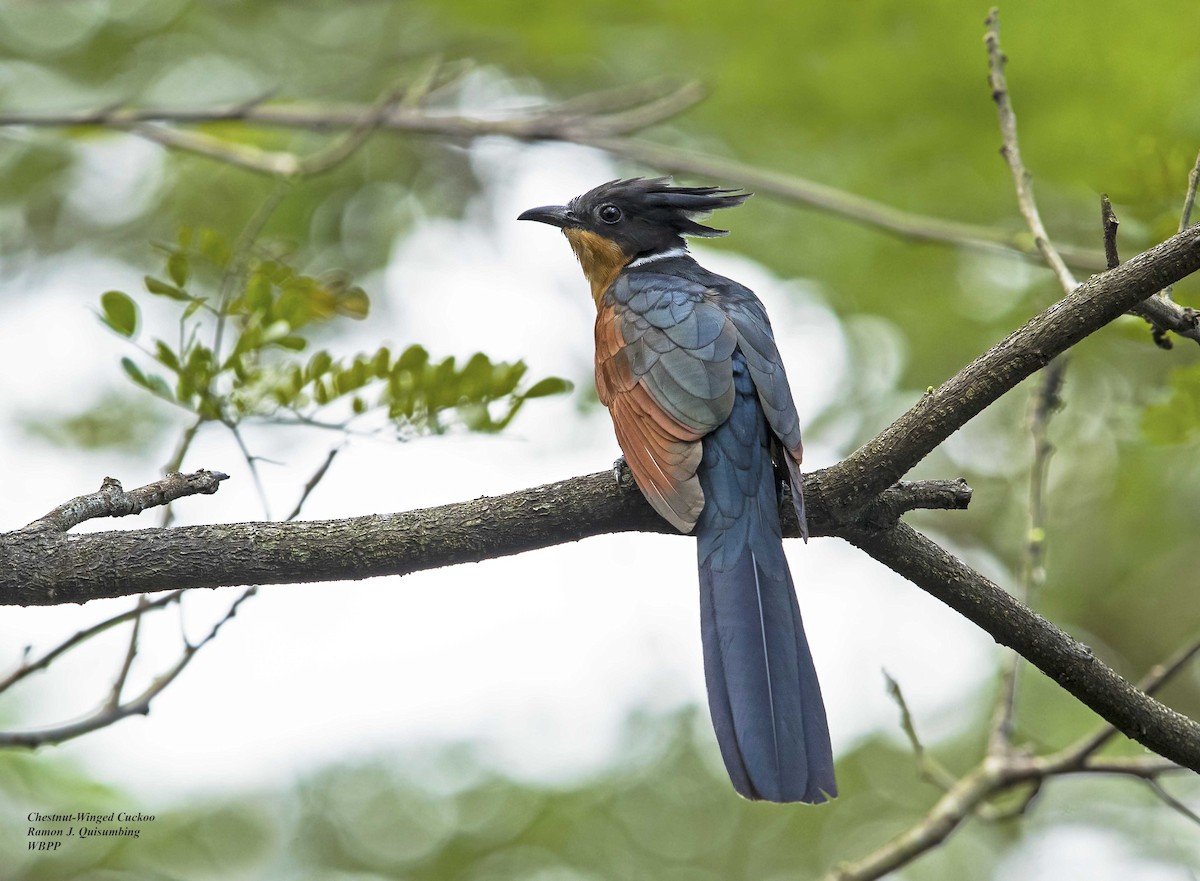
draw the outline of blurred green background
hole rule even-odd
[[[195,108],[253,100],[368,103],[433,57],[474,63],[479,72],[448,100],[481,113],[665,76],[699,80],[710,94],[700,106],[644,136],[812,179],[918,213],[1020,230],[986,82],[982,7],[929,0],[920,3],[596,2],[187,2],[180,0],[0,4],[0,114],[139,105]],[[620,764],[552,788],[512,780],[461,744],[418,760],[431,769],[419,779],[402,776],[405,760],[317,769],[288,792],[229,792],[207,804],[161,806],[154,844],[130,841],[42,859],[25,855],[20,804],[66,801],[77,809],[122,807],[122,794],[95,785],[52,753],[0,754],[0,866],[3,879],[130,878],[807,878],[871,849],[912,823],[937,797],[892,735],[866,739],[838,762],[843,799],[824,810],[781,810],[737,801],[714,761],[704,713],[631,718]],[[1051,437],[1057,449],[1050,472],[1048,581],[1037,607],[1132,678],[1199,633],[1194,528],[1200,513],[1200,367],[1190,342],[1161,352],[1140,320],[1126,318],[1077,347]],[[1124,4],[1007,3],[1000,12],[1022,145],[1048,229],[1061,242],[1100,248],[1099,193],[1113,197],[1126,258],[1173,233],[1200,139],[1200,66],[1192,2],[1165,0],[1139,12]],[[724,223],[737,233],[718,244],[818,287],[850,341],[851,381],[807,435],[847,453],[913,401],[1060,294],[1050,274],[1017,259],[907,241],[761,195]],[[0,272],[13,279],[81,248],[144,266],[148,240],[174,240],[182,227],[213,229],[234,239],[275,187],[274,181],[190,155],[172,152],[153,179],[140,178],[107,131],[0,128]],[[457,216],[479,185],[463,143],[380,133],[346,164],[291,189],[263,233],[290,246],[299,265],[344,267],[370,290],[397,239],[428,215]],[[902,874],[906,879],[1036,877],[1040,841],[1102,842],[1111,865],[1136,867],[1128,877],[1179,878],[1200,859],[1199,830],[1134,781],[1087,779],[1053,783],[1024,820],[973,824]],[[918,476],[966,476],[976,493],[969,513],[914,518],[1009,585],[1022,562],[1029,456],[1024,417],[1028,393],[1020,388],[920,465]],[[1095,724],[1088,712],[1041,676],[1028,675],[1021,693],[1020,741],[1048,747],[1065,744]],[[955,771],[976,760],[992,697],[982,693],[937,755]],[[306,153],[326,142],[324,134],[223,124],[206,131],[260,147]],[[1200,716],[1200,677],[1193,668],[1163,693],[1165,701]],[[133,444],[167,430],[166,422],[127,414],[118,421]],[[106,433],[43,424],[80,442],[112,442]],[[1193,806],[1200,792],[1190,775],[1166,783]],[[1180,303],[1196,304],[1197,282],[1189,279],[1174,291]],[[148,412],[132,388],[123,406]]]

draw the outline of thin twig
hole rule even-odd
[[[203,417],[198,417],[183,432],[172,456],[168,463],[163,467],[163,472],[167,474],[175,473],[181,470],[183,461],[191,447],[200,428],[207,420]],[[173,505],[169,502],[162,506],[160,525],[163,529],[170,526],[174,517]]]
[[[139,124],[123,127],[130,133],[168,148],[187,152],[246,170],[275,177],[292,178],[301,172],[302,160],[293,153],[265,150],[250,144],[235,142],[200,131],[178,129],[156,124]]]
[[[325,476],[337,455],[345,446],[345,441],[329,450],[325,459],[305,484],[300,497],[293,509],[285,519],[290,522],[299,516],[304,505],[310,495]]]
[[[922,818],[905,831],[858,860],[841,865],[826,876],[827,881],[872,881],[900,868],[940,845],[973,815],[991,821],[1000,821],[1024,815],[1049,780],[1057,777],[1082,774],[1114,774],[1156,782],[1160,776],[1186,769],[1172,761],[1158,756],[1132,757],[1084,757],[1077,744],[1046,756],[1034,757],[1009,749],[996,753],[988,752],[976,766],[957,780]],[[981,598],[970,589],[970,580],[985,580],[958,561],[945,555],[944,559],[958,570],[958,577],[946,582],[954,586],[938,597],[955,605],[976,606]],[[1164,683],[1200,651],[1200,644],[1185,648],[1149,673],[1144,682],[1150,691]],[[880,554],[869,546],[864,549],[918,584],[909,559],[897,569],[900,559],[891,552]],[[992,799],[1024,787],[1016,802],[1001,809],[992,808]],[[1173,797],[1164,791],[1164,801],[1173,807]],[[916,535],[902,525],[894,531]],[[916,549],[910,546],[902,552],[907,556]]]
[[[398,86],[383,94],[349,130],[344,137],[300,160],[292,177],[310,177],[324,173],[344,163],[359,150],[397,107],[416,108],[436,82],[441,65],[440,60],[434,60],[413,82]]]
[[[126,653],[122,665],[111,689],[107,707],[112,710],[120,706],[121,697],[131,669],[138,650],[140,631],[144,615],[149,606],[148,596],[144,594],[138,599]]]
[[[825,881],[871,881],[882,877],[906,865],[944,842],[984,801],[993,795],[1006,779],[1006,768],[999,764],[992,766],[981,765],[957,781],[922,819],[886,844],[861,859],[840,865],[825,876]]]
[[[1069,293],[1077,286],[1077,282],[1048,235],[1033,197],[1032,178],[1022,162],[1017,136],[1015,115],[1012,108],[1004,70],[1006,59],[1000,47],[998,8],[993,8],[986,20],[987,32],[985,39],[989,62],[989,82],[998,113],[1003,143],[1000,152],[1008,162],[1013,178],[1020,210],[1034,238],[1037,249],[1056,276],[1065,293]]]
[[[1111,202],[1107,194],[1101,194],[1101,203],[1102,233],[1107,269],[1115,269],[1120,263],[1117,237],[1118,233],[1119,223]]]
[[[901,716],[901,726],[909,741],[916,759],[919,773],[921,777],[944,791],[951,789],[958,780],[944,766],[929,754],[917,734],[913,718],[898,682],[884,669],[883,674],[886,680],[888,692],[898,706]]]
[[[1168,332],[1200,342],[1200,313],[1189,307],[1180,307],[1173,300],[1173,285],[1167,285],[1153,297],[1131,310],[1132,314],[1142,317],[1152,327],[1152,338],[1156,345],[1165,350],[1173,349],[1173,344]],[[1178,228],[1181,232],[1190,225],[1192,212],[1200,179],[1200,153],[1189,175]]]
[[[185,591],[177,590],[148,602],[144,607],[140,602],[136,606],[78,632],[32,663],[25,661],[13,672],[0,681],[0,694],[29,675],[45,668],[62,655],[99,634],[115,626],[140,616],[149,611],[162,608],[178,600]]]
[[[212,349],[214,362],[222,365],[222,347],[228,315],[229,305],[246,272],[254,244],[268,221],[290,190],[287,182],[279,181],[266,197],[240,232],[232,250],[229,262],[222,277],[219,306],[217,310]]]
[[[1190,225],[1192,212],[1200,182],[1200,153],[1198,153],[1196,161],[1188,176],[1188,185],[1185,195],[1178,231],[1182,231]]]
[[[222,618],[216,622],[205,637],[195,644],[186,644],[178,661],[154,680],[148,687],[132,700],[111,707],[107,702],[94,712],[75,722],[28,732],[0,732],[0,746],[33,748],[48,744],[58,744],[111,725],[132,715],[148,715],[152,701],[168,687],[183,671],[199,651],[215,638],[224,624],[233,618],[241,604],[256,593],[256,588],[250,586],[236,599]]]
[[[226,426],[233,436],[249,469],[261,504],[264,512],[264,516],[267,520],[271,520],[270,506],[257,464],[258,458],[252,454],[246,444],[236,423],[226,422]]]
[[[699,97],[699,89],[690,83],[666,96],[656,92],[647,100],[645,87],[625,90],[630,105],[601,119],[581,124],[579,106],[598,96],[584,96],[517,117],[500,119],[455,114],[424,108],[399,108],[379,124],[380,129],[469,140],[498,135],[524,141],[559,140],[594,147],[612,155],[668,172],[726,181],[886,231],[909,240],[936,242],[970,249],[1007,253],[1027,258],[1039,255],[1023,235],[1008,230],[906,212],[884,203],[797,176],[766,170],[743,162],[628,137],[628,132],[670,119]],[[261,98],[231,105],[197,109],[109,107],[70,113],[40,114],[18,113],[0,114],[0,126],[95,127],[125,130],[136,124],[159,123],[151,137],[159,137],[164,125],[185,125],[227,121],[318,131],[355,126],[369,109],[365,105],[267,104]],[[1060,251],[1073,266],[1088,272],[1104,268],[1103,255],[1094,249],[1060,246]],[[295,169],[295,159],[251,157],[235,149],[233,161],[246,160],[273,168],[273,172]],[[621,93],[606,92],[602,100],[607,107],[620,103]],[[229,141],[204,145],[210,152],[230,149]]]
[[[1148,777],[1143,779],[1145,784],[1162,802],[1178,813],[1200,826],[1200,815],[1167,792],[1160,782],[1154,777]]]

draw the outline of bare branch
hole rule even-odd
[[[1131,308],[1130,313],[1144,319],[1152,328],[1152,339],[1159,348],[1169,350],[1174,347],[1168,331],[1200,343],[1200,314],[1190,307],[1180,307],[1171,300],[1171,286],[1167,286],[1164,290]],[[1110,269],[1119,264],[1117,245],[1117,234],[1118,222],[1108,196],[1101,196],[1106,258]],[[1180,231],[1187,227],[1187,221],[1195,194],[1196,168],[1189,177],[1189,184]],[[1196,167],[1200,169],[1200,157]]]
[[[1200,181],[1200,153],[1198,153],[1196,162],[1189,174],[1187,187],[1178,230],[1182,231],[1191,225],[1191,215]]]
[[[1034,237],[1035,245],[1045,261],[1055,274],[1064,292],[1068,293],[1077,286],[1077,282],[1051,241],[1043,223],[1033,195],[1031,175],[1022,162],[1016,129],[1016,118],[1011,103],[1004,70],[1006,59],[1000,47],[998,9],[993,7],[986,21],[988,30],[985,39],[989,61],[989,82],[998,112],[1003,143],[1001,153],[1009,164],[1021,213]]]
[[[901,727],[909,741],[917,761],[918,771],[921,777],[944,791],[951,789],[958,780],[944,766],[929,754],[917,734],[913,718],[898,682],[884,670],[883,674],[887,684],[888,693],[897,704],[901,717]]]
[[[468,140],[498,135],[524,141],[558,140],[592,147],[667,172],[735,182],[749,189],[864,224],[910,240],[942,243],[975,250],[1037,258],[1038,252],[1022,233],[917,214],[801,177],[766,170],[741,162],[628,137],[629,133],[669,119],[700,99],[701,91],[690,82],[664,95],[660,88],[643,87],[577,98],[533,112],[501,119],[462,115],[421,107],[397,107],[377,125],[379,129]],[[123,131],[144,125],[137,133],[173,146],[273,174],[294,174],[298,160],[290,154],[271,153],[216,139],[199,139],[167,127],[225,121],[320,131],[356,126],[371,110],[365,105],[268,104],[261,98],[232,105],[201,109],[108,107],[71,113],[40,114],[18,113],[0,114],[0,126],[99,127]],[[1104,267],[1103,255],[1093,249],[1059,246],[1066,260],[1083,271],[1098,271]],[[590,102],[606,115],[585,118]]]
[[[1107,724],[1073,744],[1048,757],[1046,761],[1056,767],[1064,767],[1081,766],[1106,744],[1118,731],[1111,724]],[[1190,662],[1200,654],[1200,639],[1190,645],[1183,647],[1171,657],[1151,669],[1147,676],[1137,684],[1146,694],[1153,695],[1165,684],[1185,668]]]
[[[1003,784],[1003,766],[990,767],[982,765],[957,781],[918,823],[862,859],[842,864],[825,876],[825,881],[871,881],[898,869],[941,844],[988,798]]]
[[[1101,212],[1102,228],[1105,256],[1108,269],[1116,268],[1120,263],[1117,238],[1119,223],[1110,200],[1107,194],[1101,194]]]
[[[1031,605],[1036,589],[1043,583],[1046,533],[1045,484],[1053,447],[1049,439],[1049,422],[1061,403],[1061,396],[1069,355],[1065,352],[1056,357],[1043,369],[1040,382],[1032,402],[1029,425],[1033,446],[1028,505],[1029,516],[1021,585],[1021,600]],[[1064,293],[1069,295],[1078,284],[1049,237],[1033,194],[1032,178],[1021,157],[1016,120],[1005,76],[1006,59],[1000,47],[998,10],[994,7],[988,15],[986,41],[989,66],[989,83],[997,109],[1002,141],[1001,153],[1009,165],[1020,211],[1045,262],[1055,274]],[[1007,659],[993,716],[988,752],[997,755],[1010,749],[1013,730],[1017,687],[1021,661],[1019,654],[1014,653]],[[1108,269],[1115,268],[1116,263],[1109,259]]]
[[[1190,307],[1182,307],[1167,297],[1156,294],[1144,301],[1131,307],[1129,311],[1133,314],[1141,317],[1151,325],[1155,344],[1164,349],[1173,348],[1170,338],[1165,334],[1169,331],[1177,335],[1200,343],[1200,313]]]
[[[923,395],[910,410],[832,469],[826,469],[813,492],[827,496],[834,518],[854,519],[857,510],[905,474],[950,435],[985,408],[1067,349],[1165,286],[1200,269],[1200,227],[1193,227],[1111,270],[1091,278],[976,359],[936,389]]]
[[[58,744],[109,726],[129,716],[149,714],[152,701],[178,677],[201,649],[215,638],[224,624],[233,618],[241,604],[256,593],[256,589],[252,587],[243,592],[220,620],[215,623],[207,635],[194,645],[185,645],[183,653],[174,665],[158,677],[142,692],[130,701],[115,704],[107,702],[91,714],[75,722],[27,732],[0,732],[0,747],[18,747],[33,748],[48,744]]]
[[[163,470],[165,474],[171,474],[180,471],[183,461],[193,442],[200,428],[206,421],[204,417],[197,417],[183,432],[171,458]],[[173,509],[171,503],[162,506],[160,526],[165,528],[171,525],[173,518]]]
[[[998,643],[1012,648],[1123,733],[1166,758],[1200,773],[1200,724],[1171,709],[1136,688],[1095,657],[1090,648],[1069,636],[1044,618],[1030,611],[1011,595],[910,527],[900,524],[887,531],[846,535],[849,541],[986,630]]]
[[[1079,774],[1106,774],[1127,776],[1148,782],[1168,805],[1177,810],[1181,804],[1161,788],[1158,777],[1185,769],[1171,761],[1157,757],[1081,757],[1073,746],[1047,756],[1032,757],[1011,750],[1006,742],[998,751],[990,744],[987,754],[977,766],[957,780],[949,777],[944,794],[915,825],[858,860],[844,864],[825,877],[830,881],[872,881],[906,865],[939,845],[973,815],[993,823],[1024,816],[1048,781],[1055,777]],[[1152,671],[1145,681],[1150,686],[1160,684],[1200,650],[1200,646],[1191,646]],[[892,691],[901,706],[903,726],[919,755],[923,770],[928,757],[921,746],[898,688]],[[991,801],[996,797],[1021,787],[1025,787],[1014,803],[998,808]],[[946,772],[938,769],[937,776],[941,779]]]
[[[122,665],[111,689],[107,705],[109,709],[119,708],[123,691],[138,650],[140,632],[144,614],[149,608],[148,597],[144,594],[138,599],[127,649]]]
[[[59,657],[79,645],[110,628],[140,616],[149,611],[164,607],[179,600],[184,591],[176,590],[152,600],[144,606],[140,602],[134,607],[78,632],[32,663],[25,661],[13,672],[0,681],[0,694],[29,675],[47,667]]]
[[[183,497],[198,494],[213,494],[218,490],[220,482],[229,478],[223,473],[202,469],[190,474],[172,473],[159,480],[128,492],[124,491],[119,481],[110,477],[104,478],[100,490],[92,494],[76,497],[22,528],[19,532],[50,531],[64,533],[87,520],[102,517],[119,517],[139,513],[148,508],[164,505]]]
[[[335,458],[345,446],[344,442],[331,448],[324,460],[306,483],[294,508],[284,520],[288,521],[295,520],[299,515],[308,497],[326,475]]]

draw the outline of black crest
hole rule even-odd
[[[677,236],[713,237],[726,235],[727,231],[703,225],[693,219],[698,215],[704,215],[718,209],[735,207],[743,203],[751,194],[732,189],[672,186],[668,177],[650,179],[638,178],[610,181],[595,188],[571,201],[568,207],[581,221],[599,224],[599,232],[606,226],[615,226],[621,221],[642,221],[636,225],[658,227]],[[606,206],[616,207],[623,215],[614,223],[601,214]]]
[[[518,219],[542,222],[567,230],[578,229],[593,233],[616,243],[628,258],[657,253],[684,246],[683,236],[711,237],[725,235],[726,231],[703,225],[693,218],[718,209],[738,206],[751,194],[732,189],[672,186],[667,178],[613,180],[580,195],[564,206],[545,206],[527,210]]]

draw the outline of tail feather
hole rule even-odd
[[[827,722],[822,697],[782,548],[777,558],[768,557],[769,568],[750,550],[731,570],[719,571],[703,561],[700,566],[701,624],[710,711],[721,752],[735,789],[747,798],[781,802],[821,802],[837,794]]]
[[[702,638],[710,711],[722,755],[735,789],[746,798],[782,802],[820,803],[836,795],[833,761],[825,710],[781,538],[775,480],[769,456],[765,420],[744,370],[735,354],[735,381],[739,394],[729,421],[705,438],[699,475],[706,503],[696,528],[699,568]]]

